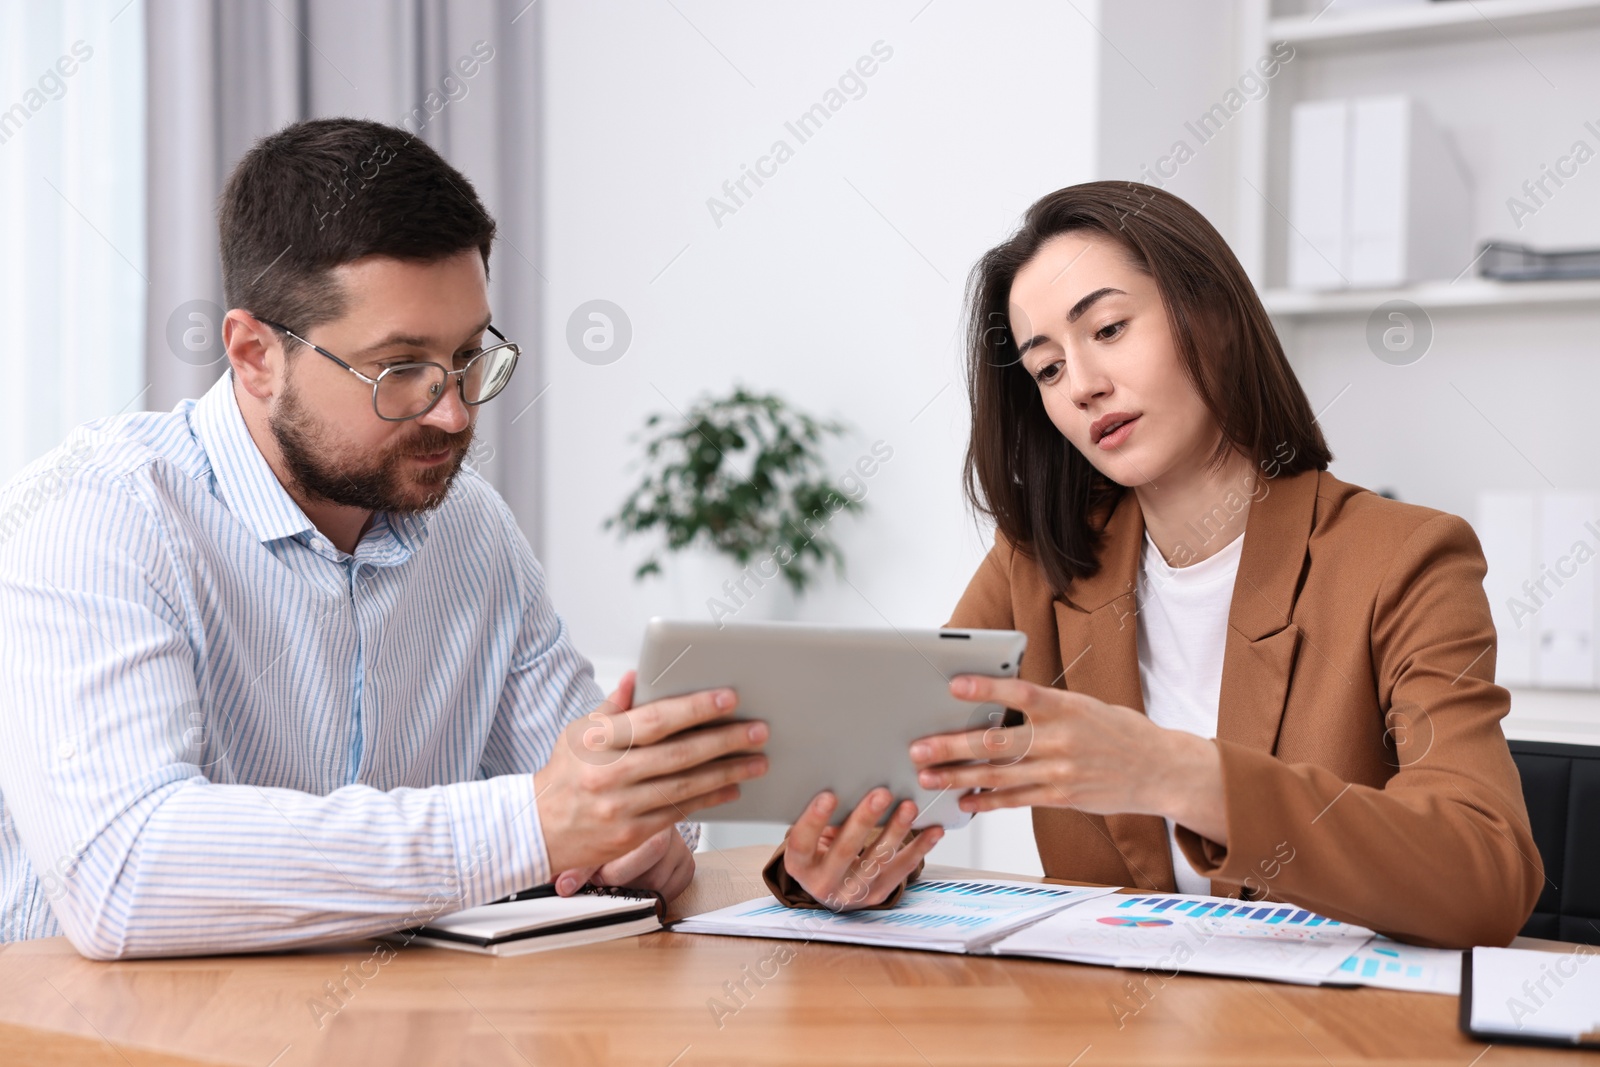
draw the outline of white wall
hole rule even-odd
[[[619,542],[600,528],[634,482],[632,435],[648,413],[685,409],[700,393],[746,382],[855,427],[832,452],[839,473],[881,439],[894,455],[869,482],[866,516],[838,522],[851,584],[833,582],[798,604],[798,617],[867,625],[928,626],[943,624],[989,542],[963,506],[959,477],[966,436],[960,334],[963,283],[977,255],[1005,237],[1025,207],[1046,192],[1093,177],[1097,4],[1016,0],[974,6],[945,0],[760,6],[705,0],[646,5],[556,0],[546,6],[546,201],[544,369],[546,434],[544,559],[554,596],[582,649],[601,660],[632,659],[648,616],[703,611],[710,579],[633,582],[644,544]],[[632,345],[618,362],[594,367],[566,347],[567,317],[579,304],[598,297],[617,303],[632,321]],[[803,145],[786,128],[880,40],[893,56]],[[780,138],[795,154],[719,227],[706,204]],[[986,848],[946,847],[945,859],[1036,864],[1022,812]]]
[[[1099,26],[1105,37],[1099,76],[1096,178],[1140,181],[1158,185],[1195,206],[1230,243],[1236,243],[1237,159],[1247,123],[1240,118],[1264,106],[1265,96],[1275,91],[1275,78],[1261,81],[1230,120],[1219,129],[1213,116],[1204,141],[1195,133],[1208,110],[1224,100],[1260,57],[1240,51],[1243,12],[1237,0],[1121,0],[1105,7]],[[1175,148],[1180,144],[1191,153],[1177,163]]]

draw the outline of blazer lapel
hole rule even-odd
[[[1320,472],[1315,470],[1259,483],[1267,487],[1265,495],[1251,504],[1230,610],[1220,694],[1217,736],[1255,749],[1274,751],[1301,637],[1299,625],[1290,622],[1305,563]]]
[[[1265,751],[1274,750],[1302,634],[1290,620],[1303,568],[1314,512],[1319,472],[1309,471],[1260,483],[1268,490],[1252,501],[1230,611],[1219,700],[1217,737]],[[1064,670],[1060,685],[1144,713],[1137,649],[1136,582],[1144,538],[1143,517],[1134,492],[1123,496],[1107,521],[1099,572],[1077,583],[1054,604]],[[1106,831],[1127,865],[1131,883],[1150,888],[1175,884],[1164,819],[1154,816],[1118,813],[1104,818]],[[1237,892],[1237,887],[1213,881],[1212,892],[1223,896]]]
[[[1252,503],[1231,603],[1219,699],[1217,737],[1266,752],[1275,752],[1288,692],[1302,641],[1301,627],[1290,621],[1304,568],[1320,473],[1314,470],[1263,482],[1267,493]],[[1211,892],[1218,896],[1240,895],[1243,886],[1212,880]]]
[[[1145,713],[1137,657],[1136,581],[1144,534],[1143,518],[1135,494],[1129,491],[1119,502],[1106,523],[1099,570],[1090,578],[1075,582],[1065,598],[1055,603],[1064,672],[1061,681],[1064,688]],[[1114,814],[1103,817],[1105,831],[1128,868],[1129,884],[1152,889],[1173,884],[1173,869],[1164,819],[1143,814]]]

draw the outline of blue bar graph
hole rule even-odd
[[[1051,897],[1074,896],[1076,891],[1068,888],[1058,888],[1047,886],[999,886],[957,881],[927,881],[913,883],[907,890],[913,893],[944,893],[968,896],[981,896],[988,895],[1034,897]]]
[[[1135,909],[1157,915],[1169,912],[1182,913],[1189,918],[1202,918],[1255,921],[1270,925],[1284,925],[1333,928],[1341,924],[1309,910],[1292,906],[1258,906],[1252,903],[1245,903],[1139,896],[1130,896],[1117,905],[1119,909]]]
[[[1338,971],[1353,979],[1381,979],[1377,984],[1395,988],[1409,988],[1448,993],[1450,983],[1441,981],[1437,973],[1446,963],[1430,964],[1427,960],[1413,963],[1404,953],[1433,953],[1437,950],[1409,948],[1375,940],[1344,960]],[[1452,962],[1450,970],[1456,969]]]

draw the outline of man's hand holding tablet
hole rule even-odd
[[[533,775],[536,801],[552,871],[561,872],[555,884],[567,896],[600,872],[604,884],[626,884],[657,889],[671,897],[692,872],[687,849],[673,827],[693,812],[736,799],[742,782],[765,775],[768,758],[758,751],[769,737],[765,722],[741,720],[714,726],[705,725],[735,712],[738,695],[728,687],[669,697],[634,707],[635,673],[629,671],[604,706],[567,726],[546,765]]]

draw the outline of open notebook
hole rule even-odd
[[[1459,981],[1460,953],[1406,945],[1383,938],[1369,929],[1332,920],[1292,905],[1175,894],[1122,894],[1113,889],[973,879],[913,882],[893,909],[845,912],[790,909],[766,897],[680,921],[672,925],[674,932],[823,941],[971,954],[1023,956],[1175,973],[1185,971],[1268,979],[1302,984],[1369,985],[1454,995]]]
[[[404,944],[419,944],[502,956],[517,955],[626,937],[660,929],[663,910],[660,896],[646,891],[588,886],[569,898],[556,895],[550,886],[515,894],[513,899],[471,908],[438,917],[423,926],[397,931],[384,940]]]

